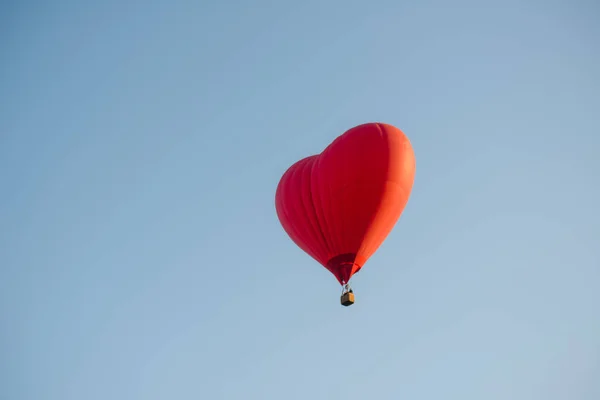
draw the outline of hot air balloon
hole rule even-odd
[[[333,274],[342,286],[341,305],[348,306],[354,303],[354,295],[349,282],[381,245],[400,217],[408,201],[414,181],[416,166],[414,153],[409,140],[400,129],[386,123],[366,123],[349,129],[333,141],[319,154],[306,157],[293,164],[285,171],[278,184],[275,197],[276,212],[284,230],[295,244]]]

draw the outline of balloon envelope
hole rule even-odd
[[[331,272],[341,284],[347,283],[354,274],[359,271],[379,247],[397,222],[407,203],[413,185],[416,166],[413,150],[408,139],[401,130],[391,125],[382,123],[367,123],[350,129],[337,138],[319,154],[304,158],[292,165],[283,175],[277,187],[275,200],[277,215],[285,231],[298,246]]]

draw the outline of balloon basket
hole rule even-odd
[[[354,293],[350,292],[345,292],[347,293],[342,294],[341,299],[341,305],[348,307],[349,306],[353,304],[354,304],[355,298]]]

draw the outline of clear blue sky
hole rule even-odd
[[[135,1],[3,1],[0,18],[0,398],[8,400],[323,399],[600,400],[600,51],[600,7],[595,1],[391,1],[215,2]],[[277,220],[273,200],[279,177],[295,160],[320,151],[347,128],[367,121],[388,122],[401,128],[410,137],[418,160],[415,186],[405,213],[385,243],[353,281],[358,303],[348,308],[340,307],[338,281],[290,242]]]

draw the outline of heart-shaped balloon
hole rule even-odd
[[[360,270],[385,239],[396,223],[407,204],[413,184],[416,166],[413,150],[409,140],[399,128],[383,123],[367,123],[350,129],[334,140],[322,153],[305,158],[292,165],[283,175],[277,187],[275,200],[278,217],[285,231],[298,246],[331,272],[343,286],[354,274]]]

